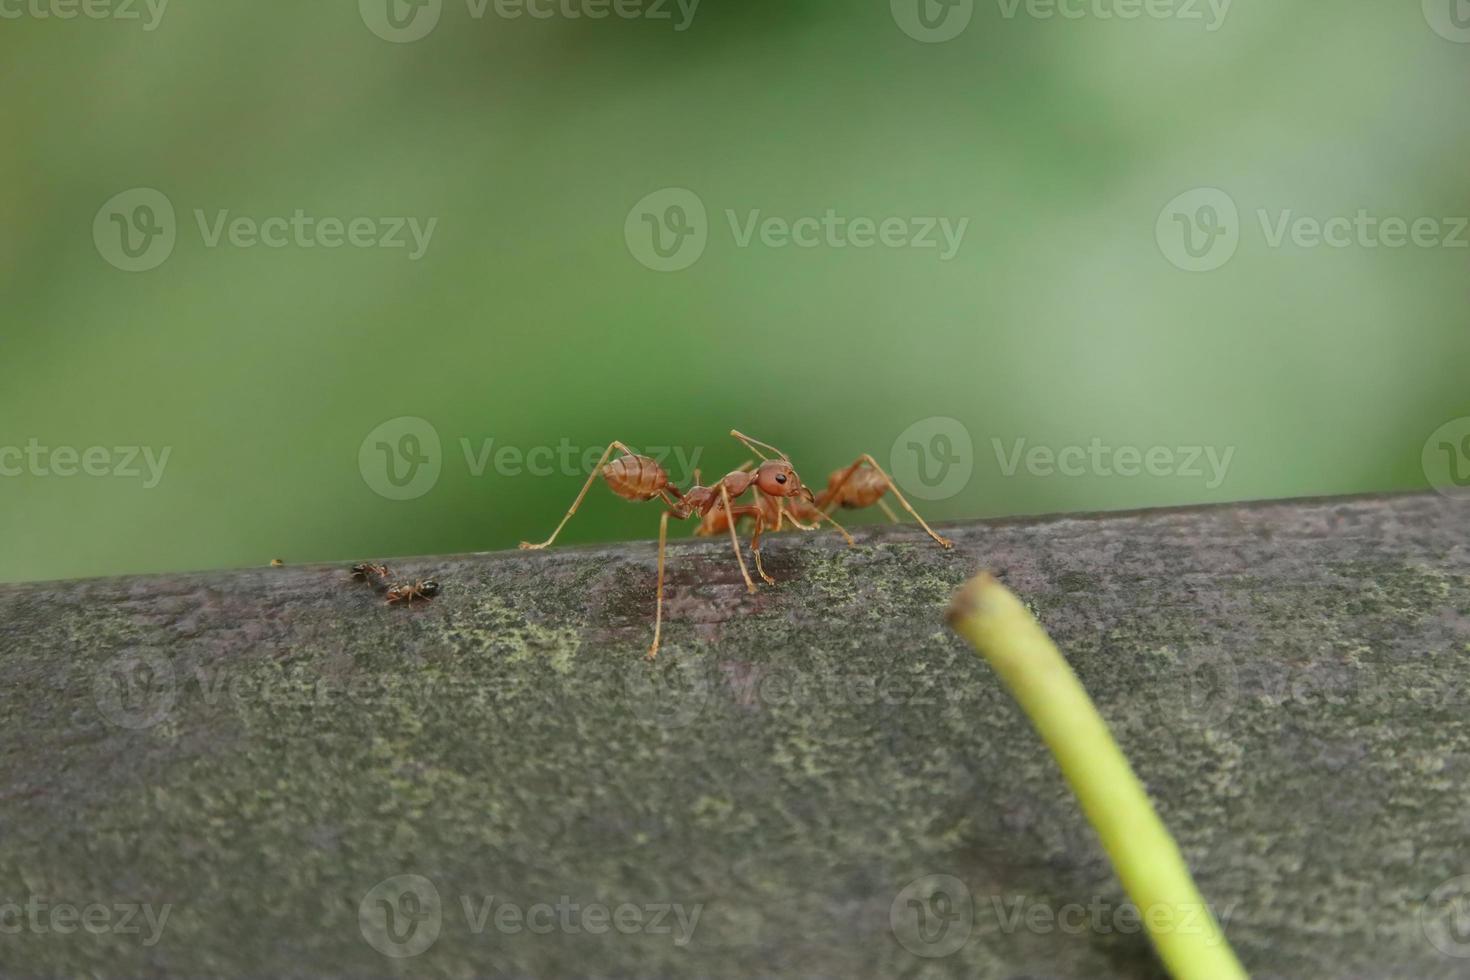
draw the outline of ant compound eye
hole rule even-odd
[[[775,481],[779,484],[783,484],[783,485],[787,482],[787,478],[785,474],[778,473],[775,477]]]

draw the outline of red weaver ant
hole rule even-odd
[[[801,529],[813,530],[793,516],[796,510],[815,521],[825,519],[839,527],[822,508],[813,492],[802,484],[788,457],[776,448],[732,429],[730,434],[763,460],[752,470],[747,465],[724,476],[712,486],[694,485],[685,493],[672,484],[665,469],[652,458],[636,454],[618,440],[609,445],[572,504],[549,538],[540,543],[520,542],[521,549],[540,550],[550,546],[579,507],[599,474],[614,493],[631,501],[661,500],[666,506],[660,521],[655,632],[647,657],[655,658],[660,644],[667,526],[670,516],[681,520],[698,515],[702,523],[723,520],[749,593],[757,592],[746,566],[734,524],[745,516],[755,519],[751,547],[757,571],[767,584],[775,584],[763,567],[759,539],[768,525],[774,531],[787,519]],[[849,499],[872,503],[888,489],[938,544],[949,549],[953,543],[935,533],[912,508],[897,487],[871,456],[865,454],[831,481],[823,497],[836,504]],[[757,502],[740,506],[731,503],[754,487]],[[877,475],[862,478],[850,487],[852,478],[866,462]],[[768,458],[761,447],[775,453],[780,459]],[[793,513],[786,513],[783,504],[791,501]],[[608,462],[614,450],[623,454]]]
[[[870,456],[865,455],[849,466],[833,471],[829,477],[828,486],[811,501],[796,499],[786,504],[761,498],[765,523],[771,531],[780,531],[783,519],[801,530],[815,530],[801,522],[808,521],[815,524],[825,519],[844,535],[849,546],[856,546],[846,529],[829,515],[832,508],[859,509],[877,505],[892,523],[900,520],[883,498],[892,485],[887,475]],[[725,531],[726,518],[722,510],[708,514],[694,533],[698,536],[712,536]],[[950,546],[941,536],[935,535],[925,522],[915,514],[926,532],[945,548]],[[910,513],[915,513],[894,485],[893,490]]]
[[[757,495],[756,503],[760,508],[760,523],[771,533],[777,533],[786,523],[801,530],[816,530],[817,523],[826,521],[841,532],[850,548],[857,545],[850,533],[819,506],[820,496],[809,502],[806,497],[793,497],[788,500],[775,500]],[[711,510],[694,530],[696,538],[712,538],[723,533],[730,523],[723,510]],[[755,464],[745,460],[739,468],[743,472]],[[700,472],[694,469],[694,483],[700,482]],[[804,520],[810,520],[810,525],[804,525]]]

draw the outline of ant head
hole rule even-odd
[[[421,594],[427,597],[432,597],[437,596],[440,591],[440,585],[434,580],[423,581],[421,588]]]
[[[794,469],[786,460],[764,460],[756,470],[755,481],[760,492],[770,497],[792,497],[803,494],[810,497],[812,493],[804,487]]]

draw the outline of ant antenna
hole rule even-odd
[[[783,460],[789,463],[789,458],[786,454],[775,447],[745,435],[737,430],[732,429],[730,434],[741,442],[763,460],[770,459],[757,447],[763,447],[777,454]]]

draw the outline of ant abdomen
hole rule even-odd
[[[850,472],[841,470],[832,473],[828,489],[823,495],[824,501],[848,509],[859,509],[871,506],[887,493],[888,485],[881,472],[870,469],[858,469]]]
[[[653,458],[637,455],[625,455],[612,460],[602,467],[602,475],[612,491],[620,496],[633,501],[645,501],[658,497],[669,485],[669,476],[662,466]]]

